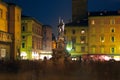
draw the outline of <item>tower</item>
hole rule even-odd
[[[87,0],[72,0],[72,19],[73,21],[77,21],[82,19],[87,18],[87,10],[88,12],[87,4]]]

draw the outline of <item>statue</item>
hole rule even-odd
[[[64,62],[66,56],[67,58],[68,54],[66,50],[66,46],[64,36],[64,32],[65,22],[64,24],[63,20],[59,19],[58,30],[58,37],[56,41],[56,47],[57,48],[53,49],[53,55],[52,56],[54,60],[60,62]]]
[[[64,24],[63,20],[61,20],[59,19],[58,32],[58,36],[63,36],[64,32],[64,28],[65,24]]]

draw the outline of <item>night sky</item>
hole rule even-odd
[[[72,0],[3,0],[6,1],[13,2],[20,6],[22,9],[22,13],[25,15],[34,17],[38,20],[43,24],[47,25],[51,25],[54,29],[53,29],[54,31],[54,33],[57,28],[58,20],[60,16],[64,21],[66,23],[71,19],[72,13]],[[110,10],[116,10],[120,9],[120,0],[88,0],[88,11],[95,11]]]

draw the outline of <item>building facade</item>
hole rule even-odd
[[[43,46],[43,51],[41,52],[42,54],[41,55],[41,59],[42,59],[46,56],[48,58],[50,58],[52,55],[52,27],[48,25],[44,25],[42,26],[42,30],[43,36],[42,34],[43,38],[42,41],[43,39],[43,44],[42,48]]]
[[[15,60],[13,59],[16,59],[18,52],[19,54],[20,49],[21,35],[21,29],[20,31],[21,27],[21,24],[20,26],[21,22],[21,8],[14,4],[6,3],[5,3],[1,1],[0,2],[0,59],[2,58],[10,60],[9,59]],[[19,15],[19,21],[17,20],[18,18]]]
[[[21,29],[22,33],[22,41],[21,50],[21,54],[20,54],[22,59],[29,59],[30,60],[39,59],[41,51],[42,51],[42,24],[35,19],[31,17],[27,16],[22,16],[22,21],[21,25],[22,25]]]
[[[87,2],[89,1],[85,0],[72,0],[72,22],[65,24],[65,33],[64,33],[66,41],[66,48],[73,58],[75,56],[80,56],[80,55],[88,53],[88,18],[87,20],[88,16],[88,11],[87,4],[88,6]]]
[[[120,15],[119,11],[105,11],[103,12],[93,12],[93,13],[91,12],[89,16],[89,47],[88,45],[89,49],[89,53],[92,54],[111,54],[115,55],[120,54],[120,45],[119,47],[120,41],[120,30],[119,32],[120,26]]]
[[[98,54],[109,55],[113,57],[120,55],[120,45],[119,47],[120,41],[120,30],[119,32],[120,24],[120,15],[119,11],[105,11],[101,12],[90,12],[88,18],[88,22],[85,22],[89,24],[88,25],[80,26],[75,26],[79,23],[72,23],[74,22],[66,24],[65,31],[65,37],[67,41],[67,47],[66,47],[67,49],[70,53],[72,57],[76,55],[77,53],[78,55],[78,56],[86,54]],[[81,20],[80,22],[83,24],[83,23]]]
[[[73,56],[79,56],[83,54],[87,54],[88,52],[88,28],[87,21],[83,21],[82,23],[72,23],[66,24],[64,33],[66,44],[66,48],[72,57]]]
[[[52,50],[52,45],[51,47],[52,43],[52,27],[48,25],[44,25],[42,26],[43,38],[43,50],[50,52],[49,51],[51,52]]]
[[[8,33],[8,27],[7,22],[8,24],[7,18],[7,14],[8,10],[7,7],[8,5],[7,4],[0,1],[0,59],[5,58],[3,59],[8,59],[5,57],[10,56],[10,48],[12,41],[12,35]],[[9,37],[9,38],[8,39],[8,37]]]

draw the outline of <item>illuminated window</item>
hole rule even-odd
[[[0,11],[0,18],[2,18],[2,13],[3,13],[1,8]]]
[[[93,21],[92,19],[91,24],[93,24],[94,26],[95,23],[94,19]]]
[[[84,34],[85,32],[85,30],[83,28],[81,31],[81,34]]]
[[[101,42],[104,42],[105,40],[103,36],[101,36],[100,39]]]
[[[85,43],[86,39],[86,36],[80,36],[80,39],[81,43]]]

